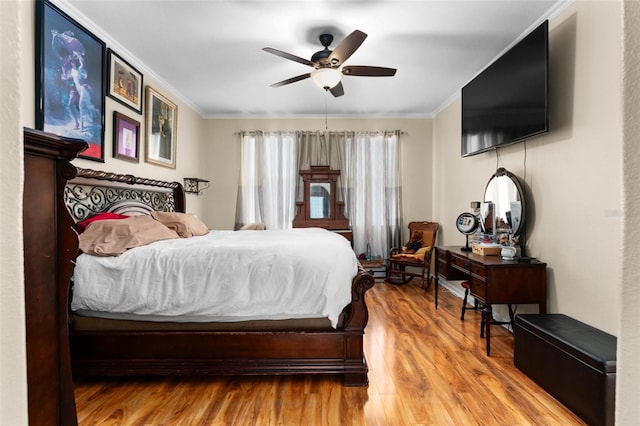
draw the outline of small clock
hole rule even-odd
[[[466,245],[460,249],[463,251],[470,251],[471,249],[468,242],[469,238],[468,236],[473,233],[478,229],[479,223],[477,215],[468,212],[466,212],[459,215],[456,221],[456,226],[457,230],[466,236]]]

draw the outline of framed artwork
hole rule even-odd
[[[137,112],[138,114],[142,114],[142,100],[143,76],[141,73],[115,53],[112,49],[108,49],[108,71],[109,69],[108,95],[115,100]]]
[[[176,169],[176,147],[177,125],[177,105],[147,85],[146,102],[146,155],[145,160],[150,163]]]
[[[139,162],[139,136],[140,122],[137,121],[121,113],[114,111],[113,116],[113,157],[116,158],[136,163]]]
[[[36,36],[35,81],[36,103],[35,108],[36,128],[61,136],[82,139],[89,143],[89,148],[81,153],[79,157],[104,162],[105,93],[106,89],[105,68],[106,46],[103,42],[48,1],[36,1]]]

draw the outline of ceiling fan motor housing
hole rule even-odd
[[[318,51],[311,56],[311,62],[315,64],[320,68],[331,67],[332,65],[336,65],[339,61],[335,59],[331,62],[327,60],[333,51],[328,48],[333,41],[333,36],[330,34],[320,34],[319,39],[324,48],[323,50]]]
[[[331,50],[326,49],[317,52],[312,55],[311,60],[312,63],[316,64],[320,67],[324,67],[329,66],[332,64],[327,60],[332,52]]]
[[[321,45],[327,48],[330,46],[333,41],[333,35],[325,33],[319,36],[319,39],[321,43]]]

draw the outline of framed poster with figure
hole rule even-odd
[[[175,169],[176,165],[176,147],[177,125],[177,105],[147,85],[146,102],[146,156],[145,160],[150,163]]]
[[[105,68],[106,46],[102,41],[48,1],[36,1],[36,31],[35,81],[36,103],[35,108],[36,128],[61,136],[82,139],[89,143],[89,148],[80,154],[81,158],[104,162],[105,92],[106,87]]]

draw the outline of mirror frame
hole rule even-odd
[[[303,201],[296,201],[296,206],[297,212],[292,224],[293,228],[308,227],[318,227],[327,229],[338,230],[348,229],[349,225],[348,220],[344,215],[344,202],[337,201],[337,180],[340,175],[340,170],[334,170],[327,166],[310,166],[309,170],[301,170],[299,173],[303,181],[304,188]],[[311,218],[310,199],[311,193],[310,189],[312,183],[330,183],[330,194],[329,217],[325,218]]]
[[[514,236],[518,236],[522,234],[524,229],[526,225],[526,206],[523,188],[520,183],[516,175],[501,167],[497,169],[495,173],[491,177],[487,183],[484,193],[483,197],[483,201],[487,202],[487,195],[487,191],[493,180],[501,177],[505,177],[510,179],[514,184],[518,192],[521,204],[521,218],[520,223],[517,229],[513,229],[512,234]],[[488,201],[492,201],[497,204],[494,200],[488,200]]]

